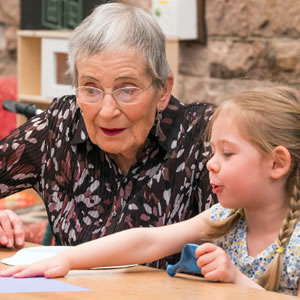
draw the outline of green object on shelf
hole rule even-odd
[[[161,15],[161,11],[158,7],[156,10],[155,8],[155,15],[158,17],[162,16]]]
[[[42,15],[41,24],[46,27],[50,29],[66,29],[75,28],[81,21],[83,17],[83,0],[42,0]]]

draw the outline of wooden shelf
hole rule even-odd
[[[27,30],[19,30],[18,32],[18,36],[21,37],[30,37],[41,38],[45,37],[50,38],[58,38],[65,39],[69,38],[70,32],[69,30]]]
[[[41,95],[27,94],[19,94],[18,96],[18,100],[25,103],[40,103],[41,105],[46,104],[44,105],[48,105],[52,98],[48,98],[40,96]]]
[[[33,30],[20,30],[18,33],[18,48],[17,52],[18,62],[17,68],[18,76],[18,101],[26,103],[33,103],[43,110],[49,104],[52,98],[41,97],[41,74],[42,38],[64,39],[68,39],[71,31]]]

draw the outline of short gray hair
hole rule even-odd
[[[120,52],[130,49],[142,54],[145,60],[149,72],[152,77],[154,86],[159,89],[163,87],[167,78],[172,73],[166,58],[165,43],[165,37],[161,29],[155,19],[148,13],[142,9],[124,4],[118,3],[108,3],[97,6],[92,13],[81,22],[72,32],[69,41],[69,52],[68,57],[69,73],[71,76],[73,86],[78,86],[76,60],[79,56],[84,55],[87,57],[106,50],[114,50]]]

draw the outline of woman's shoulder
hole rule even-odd
[[[203,102],[199,102],[185,103],[179,100],[172,96],[169,103],[168,109],[171,111],[175,111],[182,110],[182,111],[185,115],[189,115],[195,118],[199,118],[199,116],[204,116],[208,115],[208,117],[213,113],[216,107],[213,103]]]
[[[68,95],[57,98],[53,99],[46,111],[46,118],[48,119],[49,129],[51,129],[53,133],[53,137],[62,132],[70,134],[74,134],[77,130],[81,123],[82,116],[81,115],[80,110],[77,104],[75,95]]]
[[[185,112],[186,119],[196,121],[194,120],[199,120],[199,119],[208,121],[211,116],[213,113],[216,107],[214,104],[206,102],[193,102],[195,103],[184,104]]]
[[[206,127],[209,120],[215,109],[215,105],[210,103],[198,102],[187,104],[183,103],[176,99],[177,98],[172,97],[170,101],[167,109],[164,113],[164,118],[173,120],[175,119],[178,124],[178,128],[187,134],[187,136],[191,137],[196,140],[201,139],[203,133]]]
[[[48,109],[53,110],[72,110],[76,108],[77,108],[76,99],[75,95],[65,95],[63,96],[54,98],[51,102],[48,108]]]
[[[65,95],[67,96],[58,97],[53,99],[49,106],[47,110],[47,115],[50,120],[54,119],[56,123],[58,118],[60,121],[70,120],[74,120],[75,114],[80,111],[78,105],[77,107],[76,99],[75,95]]]

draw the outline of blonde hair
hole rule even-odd
[[[269,87],[262,89],[251,90],[245,91],[233,96],[227,101],[222,102],[213,115],[207,130],[207,137],[209,138],[213,124],[221,113],[232,113],[241,126],[240,127],[245,138],[264,153],[270,153],[276,147],[280,145],[284,146],[289,151],[291,158],[291,165],[286,182],[286,188],[289,198],[289,210],[278,235],[277,243],[278,247],[274,258],[263,275],[256,279],[258,283],[268,290],[278,290],[279,286],[282,269],[282,253],[288,243],[300,216],[300,127],[300,91],[286,86],[280,86],[278,87]],[[241,210],[233,210],[231,214],[227,219],[217,223],[210,222],[210,230],[207,234],[207,239],[216,239],[221,237],[229,231],[232,227],[242,217]]]

